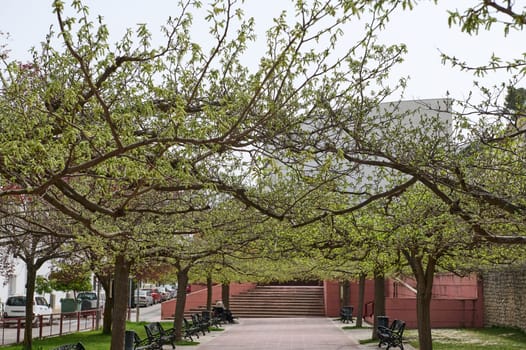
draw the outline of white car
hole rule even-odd
[[[166,301],[170,299],[170,292],[164,287],[159,287],[157,288],[161,296],[161,301]]]
[[[150,290],[141,289],[140,291],[139,289],[139,296],[137,300],[137,291],[134,291],[134,306],[142,306],[147,307],[153,305],[153,299]]]
[[[4,318],[22,318],[26,316],[25,307],[26,309],[26,296],[21,295],[17,295],[8,297],[4,309]],[[44,315],[50,317],[48,316],[52,314],[52,310],[49,304],[45,298],[41,296],[35,296],[33,306],[33,314],[36,316]]]
[[[99,300],[98,301],[97,293],[95,292],[84,291],[82,292],[78,292],[77,297],[76,295],[77,302],[81,304],[81,308],[80,309],[81,311],[98,309],[97,308],[97,304],[101,309],[103,307],[104,301],[103,299]]]

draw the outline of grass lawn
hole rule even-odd
[[[47,338],[40,340],[34,338],[33,345],[33,349],[44,350],[50,350],[63,344],[81,342],[88,350],[106,350],[110,349],[111,335],[102,335],[100,331],[90,331],[88,332],[82,332],[60,336]],[[127,322],[126,330],[134,330],[139,336],[142,339],[146,337],[144,326],[147,322]],[[0,347],[1,350],[21,350],[21,344]],[[184,340],[177,343],[178,346],[185,345],[196,345],[200,343],[196,342],[192,342]],[[161,322],[164,328],[172,328],[173,322]],[[219,331],[223,329],[211,328],[212,331]]]
[[[502,328],[493,327],[495,328],[475,329],[435,329],[432,331],[433,341],[433,350],[503,350],[526,349],[526,333],[518,329]],[[407,330],[404,334],[404,338],[416,349],[418,349],[417,330]]]
[[[504,328],[492,327],[494,328],[474,329],[435,329],[432,331],[433,343],[433,350],[513,350],[526,349],[526,333],[518,329]],[[404,343],[410,344],[413,348],[418,349],[418,334],[416,329],[411,329],[404,332]],[[359,342],[363,344],[373,343],[378,344],[370,339],[364,339]],[[341,329],[353,329],[353,326],[346,326]]]

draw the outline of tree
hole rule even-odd
[[[462,256],[467,256],[471,250],[475,249],[477,244],[469,233],[469,227],[450,215],[446,206],[432,198],[431,194],[424,190],[419,191],[415,189],[407,192],[397,201],[386,207],[385,224],[392,233],[389,242],[398,251],[402,254],[410,267],[416,282],[416,305],[419,343],[420,349],[432,349],[430,306],[432,295],[432,290],[435,273],[440,266],[455,265],[451,260],[456,260],[458,265]]]
[[[524,111],[521,107],[524,101],[524,89],[515,87],[524,76],[526,63],[524,55],[511,59],[502,59],[495,53],[485,65],[474,65],[444,53],[443,60],[478,77],[497,73],[503,82],[501,86],[489,87],[480,86],[484,100],[479,103],[474,103],[469,99],[459,102],[460,106],[470,114],[460,120],[469,132],[466,141],[470,143],[473,151],[464,164],[456,166],[456,173],[448,179],[448,188],[469,194],[491,218],[504,223],[501,227],[496,226],[488,227],[485,221],[476,220],[481,217],[455,201],[452,209],[468,222],[473,223],[473,230],[486,239],[506,243],[524,244],[523,227],[519,222],[518,230],[505,231],[498,228],[506,228],[506,223],[517,223],[524,214],[524,199],[520,190],[524,185],[524,161],[516,155],[521,154],[524,143]],[[480,30],[495,30],[495,26],[502,28],[504,37],[512,31],[523,31],[525,22],[526,12],[522,5],[506,1],[481,1],[463,11],[455,10],[450,12],[449,21],[451,26],[459,26],[460,30],[471,35],[477,35]],[[472,181],[479,177],[481,167],[486,170],[482,181]],[[490,179],[498,179],[503,183],[507,183],[506,189]],[[507,92],[503,107],[500,97],[503,91]],[[478,116],[478,123],[473,121],[473,116]],[[501,73],[506,72],[507,76]]]
[[[162,31],[167,35],[164,45],[152,49],[148,29],[142,25],[137,28],[136,37],[131,30],[113,47],[109,46],[107,27],[91,23],[87,8],[78,0],[72,3],[77,19],[64,17],[65,4],[57,0],[52,5],[57,16],[58,34],[50,33],[40,52],[33,51],[34,62],[23,65],[5,60],[7,66],[1,71],[0,122],[8,132],[0,134],[1,185],[0,196],[37,195],[88,229],[94,236],[114,239],[112,247],[116,262],[115,293],[124,293],[125,274],[129,273],[130,263],[122,239],[130,235],[130,216],[143,213],[130,203],[154,192],[188,193],[222,191],[277,217],[285,215],[255,202],[249,179],[263,169],[259,148],[280,135],[289,135],[289,129],[312,115],[319,114],[322,103],[385,78],[385,71],[399,60],[404,48],[377,45],[372,34],[386,21],[397,1],[388,1],[389,6],[372,6],[369,1],[354,2],[351,7],[346,1],[296,1],[294,18],[283,12],[268,31],[266,50],[254,70],[243,64],[243,55],[255,44],[254,19],[244,19],[242,10],[235,1],[215,1],[210,4],[206,20],[210,25],[211,36],[201,45],[191,39],[192,2],[181,3],[181,12],[168,21]],[[345,37],[351,48],[339,56],[335,56],[333,50],[342,34],[342,27],[359,15],[372,21],[355,38]],[[125,310],[118,297],[111,349],[123,348]]]
[[[90,291],[96,289],[100,304],[100,286],[104,291],[104,301],[102,331],[103,334],[111,334],[113,303],[111,292],[112,275],[109,270],[107,253],[99,256],[84,243],[78,244],[79,250],[72,252],[70,256],[57,262],[55,268],[53,268],[49,275],[49,281],[53,289],[61,291],[73,291],[77,299],[77,291]],[[96,329],[99,328],[101,316],[101,309],[97,307],[96,324]],[[93,278],[95,276],[97,281],[97,285],[95,288]]]
[[[6,147],[2,154],[10,155],[16,147],[19,154],[4,158],[3,183],[18,183],[18,188],[3,188],[1,195],[37,193],[65,213],[75,218],[93,231],[97,230],[92,212],[118,218],[126,214],[129,197],[149,190],[202,189],[211,186],[240,195],[239,184],[227,176],[229,169],[240,171],[249,164],[240,158],[240,153],[253,154],[249,146],[259,146],[276,135],[287,133],[287,123],[296,123],[309,107],[300,101],[314,89],[330,89],[350,69],[344,64],[371,34],[367,28],[357,39],[357,44],[339,58],[331,58],[330,51],[340,33],[337,29],[359,13],[372,12],[375,28],[380,27],[387,16],[382,8],[368,9],[367,2],[341,7],[341,12],[333,12],[340,6],[327,2],[314,2],[311,9],[301,2],[297,3],[297,11],[305,15],[292,31],[284,13],[269,33],[267,53],[254,74],[243,66],[240,58],[254,38],[252,19],[242,22],[242,11],[229,2],[211,3],[211,15],[207,17],[217,42],[211,53],[205,54],[199,44],[189,42],[190,3],[182,7],[180,16],[169,21],[166,27],[166,45],[158,49],[150,49],[148,30],[141,25],[135,47],[130,31],[112,52],[106,43],[108,32],[103,24],[92,32],[87,9],[79,1],[73,4],[80,18],[77,43],[73,39],[72,18],[63,18],[64,2],[55,0],[54,5],[61,37],[66,48],[65,52],[57,52],[52,45],[52,32],[40,52],[35,52],[35,62],[22,65],[11,62],[2,74],[3,84],[2,123],[11,125],[12,132],[4,137]],[[311,41],[325,39],[329,41],[318,52],[309,49]],[[392,48],[384,62],[396,62],[402,48]],[[232,35],[228,24],[240,17],[240,32]],[[21,124],[18,115],[31,107],[33,114],[26,114],[27,121]],[[326,28],[316,28],[321,19],[329,21]],[[75,203],[90,211],[81,212]],[[154,79],[164,76],[159,83]]]
[[[181,338],[186,297],[186,287],[192,277],[202,281],[210,276],[210,271],[217,271],[214,278],[220,278],[224,286],[228,286],[228,277],[232,277],[226,270],[235,268],[236,264],[232,262],[232,256],[249,254],[252,245],[261,240],[265,240],[266,236],[261,230],[263,223],[268,222],[268,218],[249,207],[242,208],[237,201],[229,200],[220,195],[213,208],[206,212],[194,213],[177,220],[187,227],[192,228],[192,234],[167,239],[164,245],[156,245],[162,251],[166,251],[162,255],[176,270],[178,287],[176,307],[174,317],[174,327],[176,331],[177,339]],[[223,301],[227,302],[228,298]]]
[[[0,204],[0,242],[4,249],[3,254],[8,259],[12,257],[22,260],[26,266],[27,275],[25,295],[27,300],[25,312],[26,317],[23,344],[25,349],[32,349],[33,304],[37,280],[37,272],[45,262],[63,257],[69,253],[64,247],[71,239],[71,232],[62,224],[68,221],[61,214],[33,196],[21,196],[9,199],[4,198]]]
[[[36,278],[35,285],[35,289],[36,293],[43,295],[43,294],[48,293],[52,293],[53,289],[50,284],[48,279],[42,276],[37,276]]]
[[[91,272],[83,263],[74,257],[69,258],[57,263],[50,273],[48,277],[50,284],[54,290],[69,292],[70,291],[78,292],[79,291],[92,290],[91,276]]]
[[[358,88],[332,98],[318,97],[319,110],[306,119],[292,132],[295,137],[277,137],[268,149],[269,157],[279,160],[298,171],[316,167],[319,171],[340,175],[339,191],[352,195],[348,208],[339,208],[339,214],[347,213],[378,199],[391,197],[416,183],[424,184],[457,215],[471,225],[471,229],[479,236],[490,241],[513,244],[526,242],[522,218],[525,212],[523,189],[525,183],[524,162],[520,155],[523,150],[525,129],[523,124],[524,114],[502,106],[500,95],[506,87],[518,92],[514,85],[524,74],[524,57],[505,62],[495,57],[487,65],[474,67],[451,56],[444,55],[444,60],[465,70],[480,74],[508,70],[512,76],[509,83],[492,91],[489,87],[480,87],[485,101],[475,105],[470,100],[456,101],[447,98],[440,101],[424,101],[409,108],[400,102],[378,104],[392,92],[388,89],[370,97],[363,93],[368,86],[358,84]],[[501,6],[494,2],[485,1],[461,13],[452,10],[449,20],[451,24],[460,23],[462,29],[473,35],[482,27],[490,28],[509,16],[510,20],[504,23],[505,33],[511,30],[522,30],[524,13],[517,5]],[[389,183],[380,180],[397,173],[405,174],[395,182]],[[313,216],[312,220],[329,214],[331,208],[325,207]],[[355,74],[359,77],[370,70],[358,69]],[[451,115],[449,123],[444,124],[443,116]],[[366,57],[375,56],[371,49]],[[464,112],[455,113],[455,107]],[[513,221],[514,229],[508,226]],[[389,60],[384,66],[390,67]]]
[[[526,88],[516,88],[508,85],[507,90],[507,94],[504,101],[504,107],[512,111],[519,113],[524,112],[526,108]]]

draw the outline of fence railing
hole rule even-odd
[[[372,317],[374,314],[374,302],[372,301],[368,301],[370,302],[366,302],[365,305],[364,317]]]
[[[102,315],[102,310],[86,310],[84,311],[35,316],[33,323],[32,336],[39,339],[52,336],[57,336],[81,331],[94,330],[99,323],[98,321]],[[23,341],[24,336],[25,318],[1,318],[0,323],[1,328],[0,341],[1,345],[20,343]]]

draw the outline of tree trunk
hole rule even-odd
[[[346,280],[341,283],[342,289],[341,307],[350,305],[350,282],[347,280]]]
[[[386,311],[385,308],[385,281],[383,273],[375,272],[374,281],[374,314],[372,334],[372,339],[378,339],[376,332],[378,320],[377,319],[378,316],[385,316]]]
[[[36,276],[37,272],[37,267],[30,262],[26,261],[27,276],[26,285],[26,303],[25,310],[26,314],[25,319],[24,331],[23,350],[32,350],[32,344],[33,316],[33,303],[35,291]]]
[[[206,309],[208,310],[212,310],[212,300],[213,284],[212,277],[213,276],[209,275],[207,277],[207,298]]]
[[[424,269],[423,263],[421,258],[417,259],[411,256],[409,252],[403,252],[411,267],[416,280],[417,298],[416,303],[418,332],[419,344],[419,350],[432,350],[432,341],[431,326],[430,307],[432,296],[432,290],[436,265],[436,260],[430,257],[427,260],[427,267]]]
[[[364,310],[365,290],[365,285],[366,275],[364,274],[360,274],[359,280],[358,295],[358,304],[355,310],[356,310],[356,327],[362,327],[363,315]]]
[[[114,300],[109,293],[109,289],[106,293],[107,293],[105,297],[105,304],[103,314],[103,326],[102,333],[104,334],[111,335],[112,326],[112,322],[113,300]]]
[[[431,293],[427,293],[426,291],[420,291],[417,284],[417,321],[418,327],[419,349],[422,350],[432,350],[432,341],[431,328],[430,311]]]
[[[184,313],[186,301],[186,288],[188,284],[188,269],[179,269],[177,275],[177,279],[178,287],[177,292],[176,305],[174,319],[174,326],[176,336],[176,340],[182,340],[182,333]]]
[[[102,333],[109,335],[111,334],[112,324],[113,299],[111,295],[111,290],[110,286],[111,284],[111,277],[105,275],[97,274],[97,277],[101,286],[105,293],[104,309],[103,314],[103,322]]]
[[[230,298],[230,283],[228,282],[224,282],[222,285],[222,290],[221,288],[222,294],[222,299],[225,309],[230,309],[230,304],[229,306]]]
[[[128,303],[129,274],[131,263],[126,259],[125,255],[121,253],[116,256],[115,263],[115,268],[113,290],[113,312],[112,325],[111,350],[124,350],[124,342]]]

